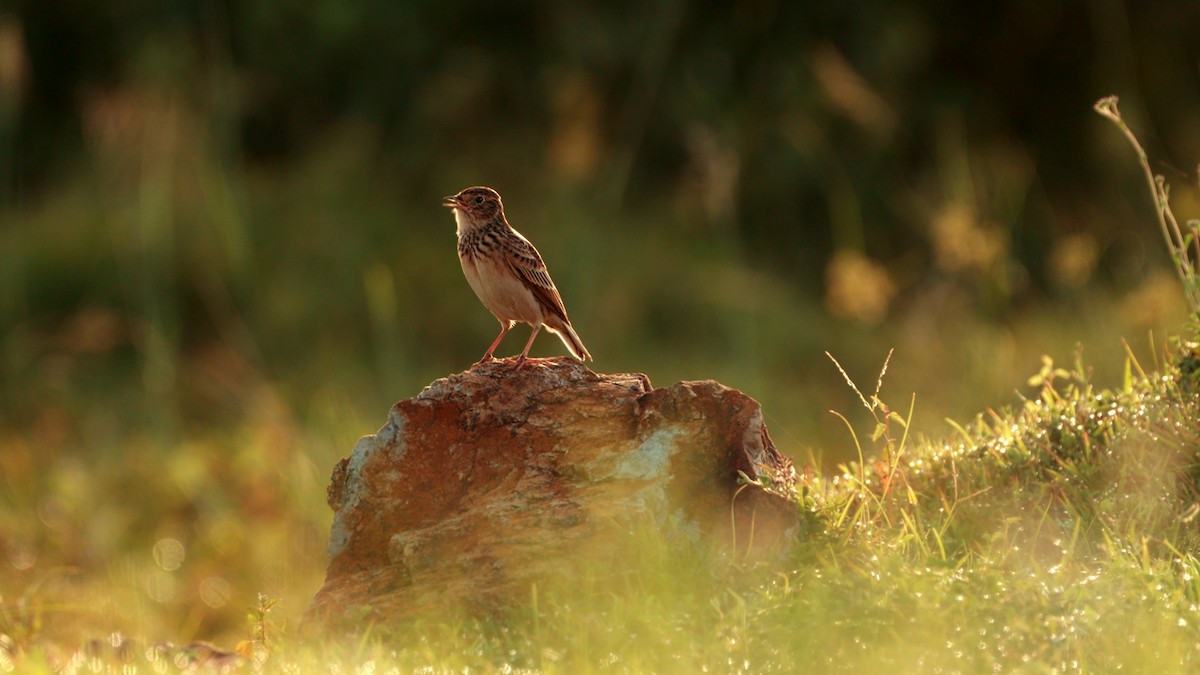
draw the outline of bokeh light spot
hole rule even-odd
[[[218,576],[212,576],[203,580],[200,585],[199,590],[200,597],[203,602],[210,607],[215,608],[221,608],[227,603],[232,594],[232,587],[230,583],[223,578]]]
[[[183,545],[179,540],[172,538],[164,538],[155,543],[153,550],[154,559],[157,565],[162,569],[166,571],[173,571],[178,569],[182,564],[185,558],[186,553]]]
[[[21,541],[13,539],[7,542],[5,549],[10,563],[16,570],[26,570],[31,568],[36,564],[37,558],[37,551],[31,546]]]
[[[172,575],[160,570],[154,570],[143,576],[142,581],[143,589],[150,598],[159,603],[166,603],[175,599],[178,591],[178,583]]]

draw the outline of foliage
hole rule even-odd
[[[239,654],[266,672],[387,672],[484,670],[554,672],[765,672],[801,669],[813,672],[901,671],[1113,670],[1190,672],[1200,658],[1195,646],[1200,638],[1200,536],[1194,528],[1200,502],[1200,397],[1181,388],[1179,367],[1168,360],[1161,374],[1148,373],[1130,357],[1125,384],[1114,390],[1095,389],[1080,359],[1068,370],[1048,360],[1033,378],[1040,395],[1014,408],[982,414],[949,441],[908,441],[892,437],[887,422],[904,429],[907,419],[888,413],[863,437],[870,465],[852,461],[827,478],[820,467],[806,472],[798,504],[809,526],[781,559],[749,563],[651,527],[633,528],[620,552],[571,578],[531,587],[528,601],[492,618],[431,617],[386,630],[368,628],[360,641],[305,640],[271,626],[266,617],[275,602],[260,595]],[[5,605],[4,664],[78,672],[92,663],[110,670],[139,664],[157,673],[156,661],[219,664],[234,656],[199,642],[177,649],[115,637],[81,658],[14,617],[26,605]],[[888,409],[876,395],[861,401],[879,412]],[[60,621],[60,610],[46,606],[44,623]],[[44,591],[31,589],[35,605]]]
[[[832,2],[730,7],[674,3],[602,9],[550,1],[498,8],[472,2],[175,2],[19,1],[0,10],[0,428],[36,446],[33,429],[58,429],[73,456],[121,456],[122,437],[153,429],[148,445],[166,452],[184,442],[229,451],[204,430],[250,425],[259,392],[269,390],[296,424],[331,442],[311,459],[322,472],[362,427],[324,422],[342,412],[374,410],[477,357],[493,321],[467,290],[452,255],[452,223],[436,201],[469,183],[493,183],[505,195],[512,220],[540,246],[586,343],[599,345],[600,368],[647,371],[655,382],[711,376],[755,394],[773,414],[772,427],[793,454],[827,454],[834,463],[854,455],[821,409],[849,409],[854,400],[823,365],[822,352],[835,349],[850,373],[870,366],[868,355],[895,346],[906,358],[892,370],[891,384],[923,395],[914,421],[926,428],[1008,398],[1013,378],[1045,352],[1063,358],[1084,330],[1102,378],[1119,378],[1120,336],[1179,333],[1177,300],[1140,242],[1120,154],[1080,122],[1097,78],[1121,55],[1110,51],[1095,68],[1044,56],[1091,50],[1089,32],[1129,31],[1138,43],[1190,45],[1192,8],[1142,8],[1126,22],[1110,15],[1080,23],[1078,0],[1039,9],[1041,31],[993,50],[994,25],[1025,26],[1022,6],[918,6],[852,11]],[[1155,136],[1190,153],[1188,87],[1142,88]],[[1155,62],[1154,82],[1192,76],[1177,62]],[[77,441],[83,427],[107,430],[102,451]],[[1179,181],[1174,200],[1195,199],[1189,183]]]
[[[1162,175],[1153,173],[1146,153],[1136,136],[1121,116],[1116,95],[1100,99],[1094,106],[1096,112],[1112,122],[1120,129],[1136,152],[1150,192],[1155,204],[1155,213],[1164,241],[1172,259],[1194,318],[1200,320],[1200,279],[1196,269],[1200,262],[1200,220],[1190,220],[1182,230],[1169,202],[1169,186]]]
[[[116,2],[21,0],[0,8],[0,644],[0,670],[72,672],[206,666],[347,672],[540,669],[548,672],[968,670],[1195,670],[1197,635],[1195,428],[1200,350],[1186,339],[1148,373],[1118,336],[1179,333],[1179,288],[1140,243],[1137,189],[1114,148],[1079,121],[1098,84],[1127,83],[1126,109],[1150,138],[1195,157],[1191,48],[1199,5],[1096,12],[1080,3],[897,6],[893,3],[642,4],[607,9],[551,2],[496,7],[470,2]],[[545,585],[501,621],[431,617],[385,639],[374,632],[355,643],[298,640],[295,624],[322,576],[329,514],[322,502],[328,469],[397,397],[474,360],[493,329],[453,263],[452,226],[437,197],[481,181],[501,188],[516,224],[537,242],[601,368],[646,370],[656,382],[711,376],[760,397],[782,450],[809,459],[798,501],[810,531],[780,565],[750,566],[643,531],[583,584]],[[962,424],[950,442],[916,437],[1012,395],[1013,373],[1063,357],[1086,334],[1095,370],[1045,363],[1028,402]],[[843,386],[819,355],[832,349],[845,380],[893,345],[888,384],[922,397],[887,407],[882,374],[872,395]],[[1196,244],[1193,232],[1165,230],[1180,273]],[[1151,177],[1159,219],[1171,214],[1164,181]],[[1195,185],[1176,181],[1175,205],[1196,204]],[[1111,49],[1117,35],[1145,48]]]

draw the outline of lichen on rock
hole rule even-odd
[[[433,382],[415,397],[396,403],[379,433],[362,438],[334,470],[327,498],[335,513],[329,544],[330,559],[326,580],[307,611],[306,622],[322,622],[359,617],[367,607],[377,622],[410,618],[455,607],[467,610],[493,608],[524,592],[529,584],[562,571],[567,561],[616,544],[609,535],[613,524],[647,519],[693,532],[717,545],[761,553],[794,535],[800,518],[788,494],[795,479],[790,462],[776,450],[763,423],[758,403],[740,392],[711,381],[682,382],[654,390],[645,374],[597,374],[570,358],[532,361],[517,371],[505,362],[492,362]],[[753,479],[766,471],[776,491],[738,484],[739,471]]]

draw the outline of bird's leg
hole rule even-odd
[[[541,324],[539,323],[533,326],[531,334],[523,350],[513,367],[514,370],[519,368],[526,362],[528,353],[537,335],[541,328]]]
[[[497,337],[489,347],[481,359],[475,365],[483,364],[493,360],[493,355],[496,348],[514,324],[514,321],[501,321],[502,329]]]

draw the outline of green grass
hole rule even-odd
[[[502,617],[432,616],[349,639],[301,634],[297,620],[323,578],[330,513],[323,501],[329,469],[360,435],[377,428],[388,405],[476,358],[495,328],[465,286],[452,256],[452,225],[435,201],[409,202],[371,168],[372,137],[331,138],[275,171],[215,161],[200,122],[148,106],[146,128],[178,130],[139,150],[143,168],[115,144],[41,202],[2,212],[0,260],[0,672],[162,672],[207,658],[202,639],[258,659],[265,672],[916,672],[1195,671],[1200,600],[1196,355],[1187,344],[1138,356],[1114,337],[1168,329],[1184,309],[1175,280],[1150,277],[1126,294],[1092,286],[990,312],[977,307],[1018,263],[1008,250],[986,271],[924,274],[897,264],[903,298],[879,327],[832,319],[790,280],[752,266],[719,237],[700,236],[670,210],[613,216],[534,184],[508,204],[524,206],[523,228],[538,241],[605,371],[647,370],[656,383],[710,376],[761,398],[774,439],[803,470],[796,501],[807,527],[777,561],[746,563],[642,525],[610,559],[590,561],[579,574],[531,587]],[[1194,287],[1194,228],[1172,225],[1162,184],[1151,177],[1160,221],[1183,285]],[[896,354],[870,397],[841,381],[867,369],[893,345]],[[1043,352],[1060,359],[1086,334],[1090,351],[1065,370],[1048,361],[1026,389],[1014,374],[1032,371]],[[993,402],[1011,400],[1014,387],[1029,397],[1011,409],[988,410],[966,424],[945,424]],[[832,366],[820,356],[827,348],[845,365]],[[442,174],[430,183],[462,185]]]
[[[1041,395],[1016,408],[981,416],[947,441],[913,441],[900,434],[906,418],[892,414],[892,424],[861,433],[869,465],[850,463],[834,471],[807,471],[795,498],[805,520],[804,532],[779,559],[749,563],[652,527],[632,527],[625,546],[564,579],[547,579],[501,615],[488,617],[434,616],[399,626],[366,626],[357,638],[301,635],[295,626],[277,626],[266,607],[241,627],[244,654],[259,653],[265,672],[883,672],[1193,672],[1200,661],[1200,538],[1196,519],[1200,509],[1200,396],[1170,360],[1152,374],[1131,358],[1123,386],[1110,390],[1092,388],[1082,364],[1066,371],[1049,363],[1035,378]],[[80,653],[51,637],[66,611],[33,585],[26,599],[6,598],[0,626],[6,651],[0,669],[122,672],[121,651],[102,643]],[[144,625],[124,628],[144,640],[127,649],[137,672],[158,672],[144,653],[154,634]],[[159,666],[190,657],[192,650],[160,657]]]

